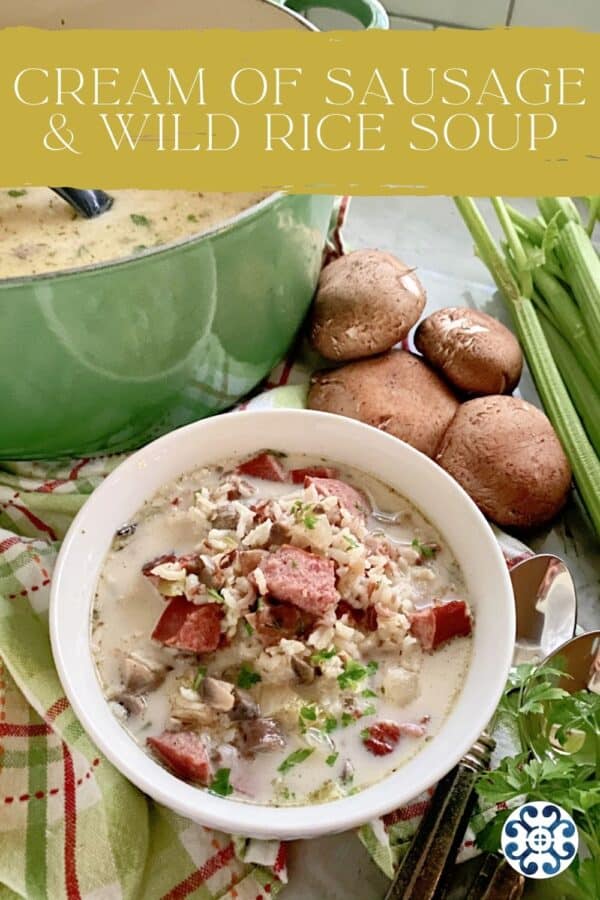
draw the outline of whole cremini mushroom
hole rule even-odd
[[[341,257],[325,267],[321,275],[313,308],[310,333],[313,345],[323,357],[337,361],[346,361],[375,355],[386,351],[405,338],[419,317],[425,305],[426,294],[413,270],[391,254],[376,250],[358,250]]]
[[[427,455],[434,456],[440,442],[458,407],[458,402],[449,388],[429,366],[417,356],[402,350],[394,350],[386,354],[346,365],[336,369],[318,373],[312,379],[308,397],[308,408],[335,413],[360,420],[403,440]]]
[[[566,502],[571,482],[571,469],[561,445],[547,417],[536,407],[518,398],[498,395],[474,399],[462,404],[445,434],[436,457],[440,465],[462,485],[487,517],[503,527],[528,528],[545,524],[554,518]]]
[[[522,371],[523,359],[519,344],[512,332],[496,319],[476,309],[453,307],[436,310],[420,323],[415,333],[415,346],[432,365],[454,386],[461,391],[473,395],[481,395],[511,393],[518,383]]]

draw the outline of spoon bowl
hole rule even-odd
[[[516,618],[516,637],[513,665],[531,662],[539,662],[573,637],[576,626],[576,592],[572,577],[565,563],[558,557],[552,554],[540,554],[524,560],[513,567],[510,573],[515,602]]]
[[[553,682],[556,686],[570,694],[588,690],[600,694],[600,630],[577,635],[559,647],[544,660],[544,665],[560,669],[564,674]],[[531,713],[524,723],[534,755],[539,759],[567,756],[574,758],[582,763],[594,762],[596,757],[596,747],[593,738],[575,729],[567,732],[566,739],[559,740],[556,733],[557,727],[549,723],[543,714]]]
[[[600,693],[600,629],[575,636],[559,647],[545,660],[550,665],[556,664],[560,660],[565,674],[558,682],[558,686],[571,694],[586,689],[596,693]]]

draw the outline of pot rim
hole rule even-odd
[[[37,284],[43,281],[50,281],[106,270],[132,263],[178,249],[211,238],[237,225],[262,215],[281,198],[296,196],[282,191],[277,191],[245,209],[234,216],[217,223],[211,228],[205,231],[185,236],[169,242],[152,247],[138,253],[76,267],[60,269],[28,275],[24,275],[7,278],[0,278],[0,290],[23,285]]]

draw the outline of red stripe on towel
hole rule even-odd
[[[162,898],[162,900],[181,900],[197,889],[206,881],[231,861],[234,856],[234,845],[231,843],[208,859],[203,866],[189,876],[177,885]]]
[[[64,849],[65,885],[68,900],[80,900],[81,896],[78,882],[76,864],[76,791],[75,776],[72,756],[66,744],[63,743],[64,793],[64,818],[65,822]]]

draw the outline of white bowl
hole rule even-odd
[[[138,787],[159,802],[199,823],[228,832],[263,838],[306,838],[353,828],[406,803],[441,779],[470,747],[491,718],[505,684],[513,651],[515,622],[512,593],[506,564],[489,525],[465,492],[444,471],[410,446],[373,428],[339,416],[301,410],[274,410],[228,414],[197,422],[158,439],[123,462],[91,496],[70,527],[59,555],[52,584],[50,624],[53,653],[64,689],[85,730],[109,760]],[[220,798],[176,778],[144,752],[118,723],[101,693],[90,648],[90,613],[98,576],[116,529],[131,518],[162,485],[194,468],[265,448],[320,455],[334,462],[354,466],[376,476],[406,496],[438,528],[461,566],[476,617],[472,659],[461,693],[438,734],[396,772],[358,794],[322,805],[276,808]]]

